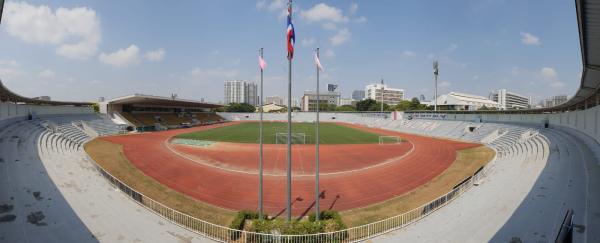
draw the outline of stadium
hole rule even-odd
[[[427,110],[380,112],[323,112],[303,111],[290,111],[291,131],[287,132],[288,113],[226,112],[223,104],[187,99],[140,94],[132,94],[96,103],[43,100],[20,95],[0,82],[0,242],[371,242],[600,242],[600,47],[600,4],[596,1],[576,0],[583,70],[576,94],[563,104],[539,109],[473,111]],[[291,226],[284,220],[286,212],[286,181],[291,181]],[[273,225],[265,224],[256,214],[260,199],[264,213]],[[324,224],[315,223],[314,206],[318,202]],[[291,169],[286,167],[287,146],[291,146]],[[315,164],[315,144],[319,144],[320,166]],[[319,191],[315,194],[315,173],[319,174]],[[320,126],[319,137],[315,136],[315,124]],[[259,168],[258,157],[265,161]]]

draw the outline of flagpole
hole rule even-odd
[[[288,79],[288,104],[287,111],[288,115],[287,134],[287,181],[286,202],[287,200],[286,216],[288,222],[291,221],[292,210],[291,206],[292,174],[292,148],[291,143],[292,119],[291,114],[292,106],[291,101],[292,91],[292,67],[293,49],[290,51],[290,44],[292,44],[292,48],[293,48],[293,44],[289,34],[293,34],[293,27],[290,33],[290,27],[292,16],[292,0],[289,0],[288,5],[288,62],[289,66],[288,70],[289,74]]]
[[[260,99],[259,103],[260,107],[259,106],[260,111],[259,134],[259,141],[260,145],[259,156],[259,220],[263,220],[263,68],[261,65],[260,70]],[[263,56],[263,48],[260,48],[259,53],[262,62]]]
[[[287,202],[287,220],[291,222],[291,191],[292,175],[291,171],[292,161],[291,152],[292,154],[291,138],[292,124],[291,109],[292,111],[291,102],[291,98],[292,94],[291,90],[292,82],[292,59],[288,57],[289,65],[288,88],[288,105],[287,111],[288,115],[287,134],[287,190],[286,194]]]
[[[319,81],[319,76],[320,68],[317,64],[316,77],[317,83],[316,81],[317,88],[316,86],[317,97],[316,120],[316,137],[315,141],[316,147],[316,154],[315,177],[315,205],[316,217],[316,221],[319,221],[320,216],[319,201],[320,196],[319,183],[319,116],[320,104]],[[316,57],[319,61],[319,48],[316,48]]]

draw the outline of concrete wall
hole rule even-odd
[[[12,103],[4,103],[0,102],[0,121],[3,120],[15,118],[22,118],[27,117],[30,113],[35,114],[39,116],[47,116],[69,114],[89,114],[93,113],[93,108],[89,107],[60,106],[51,106],[29,105],[24,105],[20,104],[16,105]]]
[[[539,124],[541,127],[547,119],[551,127],[566,127],[578,130],[593,138],[600,143],[600,105],[586,110],[561,113],[543,114],[448,114],[443,118],[438,119],[451,120],[474,121],[480,119],[484,122],[505,122],[516,123]],[[406,118],[406,113],[403,117]],[[418,119],[416,115],[414,117]]]

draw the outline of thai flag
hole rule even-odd
[[[292,21],[292,7],[291,0],[288,5],[287,22],[287,40],[288,58],[290,61],[293,57],[294,52],[295,34],[294,27]]]

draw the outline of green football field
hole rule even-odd
[[[199,140],[246,143],[258,143],[259,129],[259,122],[246,122],[230,126],[221,127],[209,130],[177,135],[176,138],[194,139]],[[379,134],[368,132],[353,128],[330,123],[320,123],[320,144],[356,144],[379,143]],[[263,122],[263,142],[266,144],[276,144],[276,133],[287,133],[287,123],[279,122]],[[315,140],[315,123],[292,123],[292,133],[305,133],[305,144],[314,144]],[[287,137],[280,137],[279,143],[285,143]],[[301,138],[294,137],[294,143],[300,143]]]

